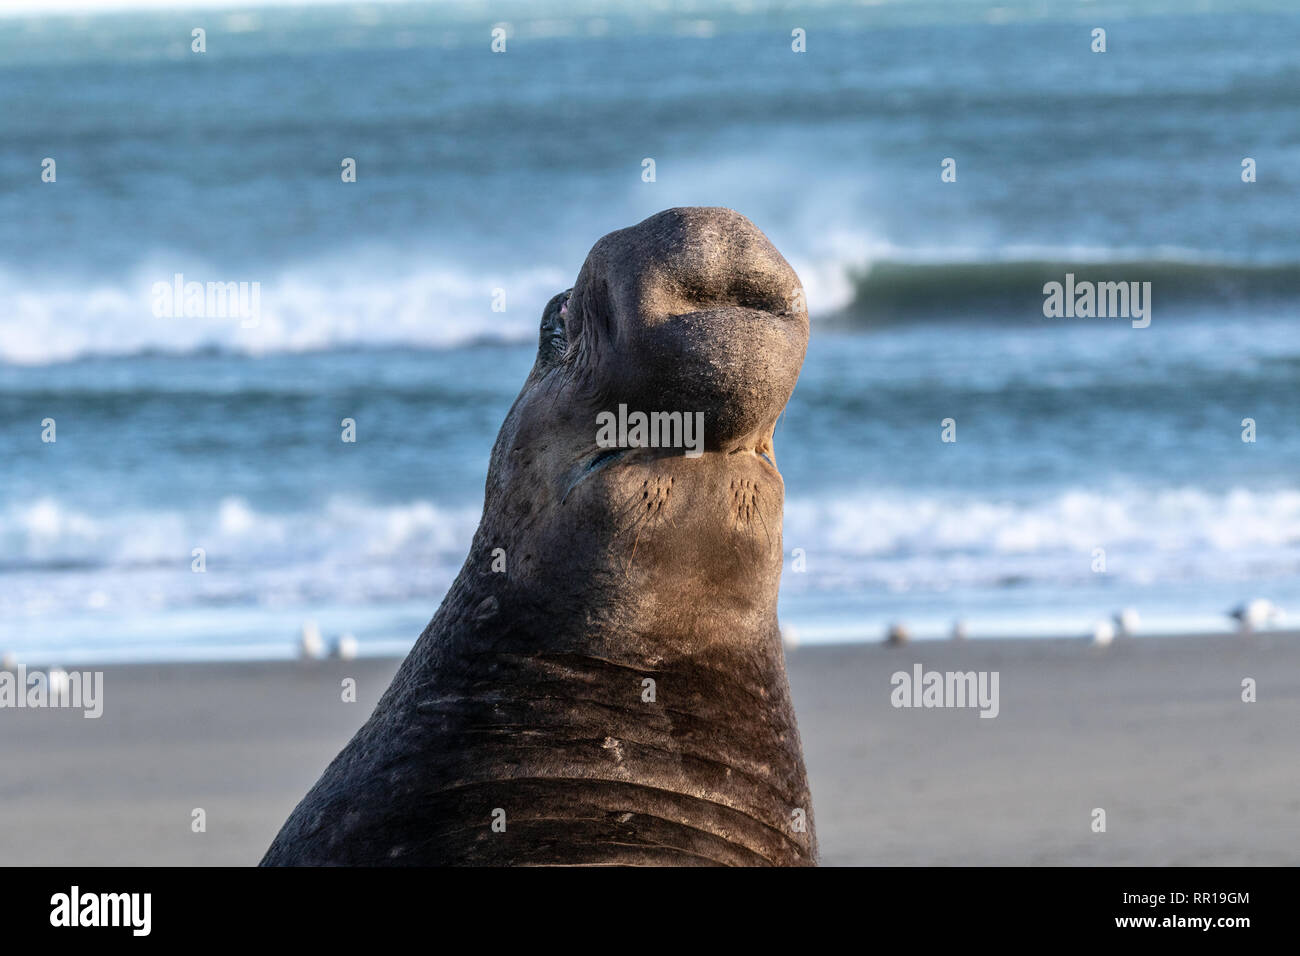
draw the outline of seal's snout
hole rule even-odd
[[[764,235],[744,215],[721,207],[672,208],[601,239],[590,253],[575,286],[570,312],[577,315],[584,335],[602,337],[601,393],[607,398],[642,410],[704,412],[706,448],[725,449],[770,429],[792,393],[806,350],[809,323],[801,285],[795,272]]]

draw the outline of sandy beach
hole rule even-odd
[[[1079,640],[1000,640],[800,648],[790,652],[788,664],[811,781],[823,865],[1097,864],[1154,865],[1297,864],[1300,853],[1300,635],[1280,632],[1250,637],[1146,638],[1096,649]],[[105,708],[97,721],[67,710],[0,710],[0,864],[248,865],[256,863],[291,809],[373,707],[399,663],[385,659],[360,661],[123,665],[103,668]],[[894,708],[889,677],[920,663],[925,670],[998,672],[999,714],[983,720],[976,709]],[[341,702],[341,680],[355,677],[358,702]],[[1258,702],[1242,703],[1242,680],[1257,680]],[[1093,808],[1106,809],[1106,833],[1091,832]],[[206,833],[190,831],[195,807],[206,812]]]

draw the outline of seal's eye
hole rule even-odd
[[[551,298],[544,310],[539,332],[539,359],[550,362],[556,361],[564,355],[568,347],[567,324],[568,304],[572,289]]]

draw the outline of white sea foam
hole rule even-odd
[[[792,589],[880,588],[905,591],[1013,583],[1058,585],[1091,580],[1094,548],[1107,550],[1107,574],[1130,583],[1227,580],[1300,571],[1300,491],[1207,493],[1193,488],[1105,495],[1076,489],[1031,504],[981,500],[947,501],[928,495],[876,494],[834,499],[795,499],[786,503],[785,549],[804,548],[810,574],[786,576]],[[0,536],[6,573],[24,585],[0,589],[0,616],[36,612],[54,605],[62,582],[76,580],[74,606],[101,591],[100,605],[224,602],[282,603],[324,593],[362,603],[427,594],[431,578],[449,579],[463,560],[478,517],[477,508],[446,508],[424,500],[384,506],[336,497],[319,511],[280,513],[257,509],[240,498],[228,498],[200,514],[171,511],[94,515],[47,498],[11,504],[0,513]],[[191,550],[205,548],[208,573],[191,577]],[[133,583],[147,579],[157,588],[153,598]]]
[[[39,282],[0,270],[0,362],[37,366],[87,357],[124,356],[150,352],[185,354],[207,349],[252,355],[363,347],[453,348],[477,340],[527,341],[534,338],[545,301],[573,280],[558,270],[539,268],[504,276],[467,276],[463,270],[431,266],[387,276],[330,262],[285,269],[270,278],[215,269],[183,269],[186,281],[257,281],[261,283],[260,318],[255,328],[244,328],[238,319],[180,317],[160,318],[153,315],[151,290],[155,282],[171,282],[176,269],[164,264],[140,269],[125,283]],[[492,311],[493,289],[506,289],[506,311]]]
[[[92,281],[75,277],[33,278],[0,266],[0,363],[37,366],[92,357],[120,357],[152,352],[183,355],[208,350],[254,355],[375,347],[456,348],[478,340],[525,342],[534,340],[542,308],[552,295],[570,286],[577,271],[549,265],[492,274],[477,274],[452,263],[427,262],[418,257],[362,255],[296,263],[269,274],[152,260],[121,281]],[[973,247],[942,250],[899,246],[856,230],[829,230],[791,243],[790,258],[803,283],[814,322],[843,309],[853,301],[858,276],[870,272],[873,262],[925,265],[1010,262],[1034,260],[1125,261],[1143,256],[1140,250],[1018,247],[990,250]],[[171,283],[177,271],[189,282],[259,282],[260,313],[254,328],[231,318],[154,316],[152,291],[155,283]],[[1176,250],[1146,250],[1146,256],[1191,264],[1196,256]],[[496,289],[506,290],[506,311],[492,311]]]
[[[880,585],[896,590],[1039,583],[1058,584],[1092,580],[1094,552],[1098,547],[1106,552],[1106,574],[1120,581],[1147,583],[1203,579],[1232,580],[1256,574],[1271,575],[1300,571],[1300,490],[1258,492],[1238,489],[1220,495],[1192,488],[1157,490],[1130,489],[1109,495],[1087,490],[1069,490],[1032,503],[865,492],[850,498],[787,501],[784,537],[787,548],[805,547],[811,563],[820,557],[822,578],[810,574],[807,586]]]

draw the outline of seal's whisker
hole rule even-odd
[[[644,498],[638,497],[634,491],[629,497],[627,503],[614,513],[614,518],[622,518],[636,511],[640,506]],[[616,533],[616,537],[628,530],[625,528]]]

